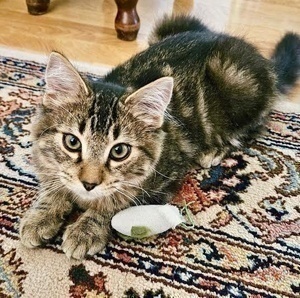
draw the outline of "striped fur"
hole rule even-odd
[[[277,73],[272,62],[261,56],[255,48],[241,39],[212,32],[195,19],[181,17],[163,21],[152,35],[152,45],[123,64],[115,68],[100,81],[85,82],[67,59],[57,53],[51,54],[46,74],[47,87],[43,102],[39,108],[33,128],[34,144],[33,155],[40,184],[40,193],[37,201],[21,222],[20,234],[23,244],[29,247],[38,246],[54,237],[75,204],[85,211],[76,222],[67,228],[63,237],[63,249],[68,257],[80,259],[87,254],[94,254],[103,248],[110,234],[110,219],[118,211],[134,204],[167,203],[177,190],[186,172],[197,164],[205,168],[217,165],[230,150],[241,147],[263,127],[277,95]],[[274,57],[277,69],[281,64],[275,59],[280,56],[279,49]],[[300,42],[296,36],[292,42]]]

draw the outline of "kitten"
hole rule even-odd
[[[66,227],[63,237],[62,249],[69,258],[82,259],[87,253],[92,255],[103,249],[110,234],[110,220],[115,213],[134,204],[163,204],[170,201],[179,186],[186,172],[198,164],[205,168],[217,165],[230,150],[241,147],[262,128],[279,92],[285,93],[298,79],[300,67],[300,37],[289,32],[277,46],[271,60],[264,59],[254,47],[239,38],[213,32],[205,27],[200,21],[191,17],[181,16],[165,18],[158,24],[150,38],[150,47],[108,73],[102,80],[86,82],[64,56],[54,52],[50,56],[46,72],[46,89],[42,103],[38,109],[32,132],[34,138],[33,157],[40,184],[38,198],[22,220],[20,226],[21,243],[30,248],[40,246],[55,236],[75,206],[85,210],[76,222]]]

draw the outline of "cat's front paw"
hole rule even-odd
[[[79,260],[83,259],[87,254],[93,255],[102,250],[105,246],[107,242],[109,231],[109,226],[106,227],[98,224],[92,221],[88,222],[79,220],[79,221],[72,224],[68,226],[63,236],[63,240],[62,249],[69,259],[73,258]]]
[[[20,225],[20,237],[21,243],[25,246],[29,248],[34,248],[46,243],[57,234],[61,226],[62,222],[57,220],[45,212],[37,211],[33,210],[29,210],[21,220]]]

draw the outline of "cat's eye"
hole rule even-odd
[[[71,134],[64,134],[63,137],[63,144],[66,149],[71,152],[80,152],[81,150],[81,143],[79,139],[75,136]]]
[[[122,161],[128,158],[131,152],[131,146],[127,144],[123,143],[119,143],[121,144],[118,144],[113,147],[112,148],[109,155],[110,158],[115,161]]]

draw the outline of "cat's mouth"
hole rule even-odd
[[[83,183],[80,180],[76,181],[72,180],[74,179],[68,179],[71,177],[60,175],[60,180],[64,187],[73,193],[75,196],[85,200],[95,200],[110,196],[114,193],[114,189],[108,187],[100,184],[101,185],[95,185]]]
[[[75,196],[82,198],[80,199],[89,200],[97,200],[113,195],[114,191],[114,189],[101,186],[101,185],[96,186],[92,189],[91,190],[87,190],[83,185],[78,183],[72,183],[74,184],[67,183],[66,186],[71,192],[75,194]]]
[[[125,183],[121,181],[115,181],[108,184],[93,185],[93,187],[89,187],[80,181],[81,180],[76,181],[72,181],[65,179],[61,179],[61,181],[67,189],[73,193],[76,198],[86,201],[98,201],[104,199],[111,198],[113,201],[118,200],[122,197],[122,201],[130,201],[134,202],[139,201],[136,195],[136,191],[132,188],[135,187],[139,188],[135,184],[128,182]]]

